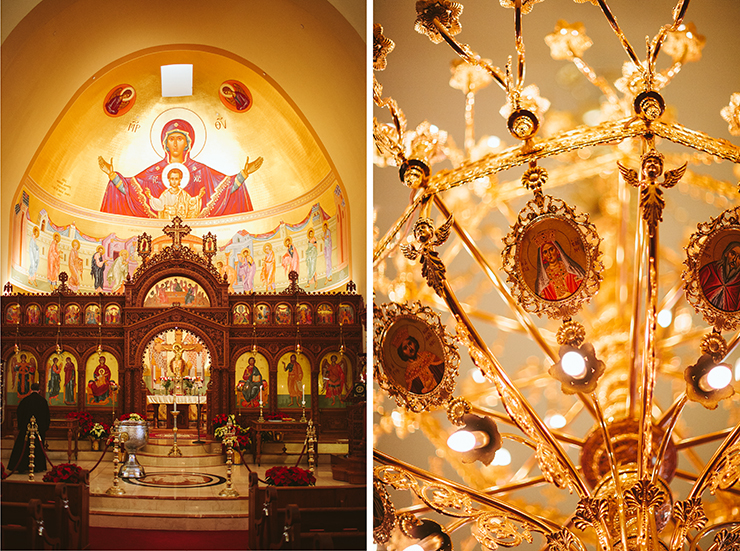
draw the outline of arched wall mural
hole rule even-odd
[[[213,261],[232,292],[271,291],[288,283],[288,271],[298,271],[300,283],[315,290],[336,288],[351,280],[349,205],[346,190],[309,126],[276,86],[247,61],[226,52],[207,48],[194,47],[141,52],[130,56],[84,87],[57,123],[31,165],[14,199],[10,243],[10,281],[28,291],[53,291],[59,284],[59,274],[66,271],[70,288],[79,292],[122,292],[125,280],[140,266],[135,237],[143,232],[155,234],[176,215],[185,220],[193,230],[189,238],[194,244],[217,227],[219,240]],[[193,95],[171,98],[161,96],[160,67],[186,60],[194,67]],[[153,240],[154,251],[162,249],[163,241]]]

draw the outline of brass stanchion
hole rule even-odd
[[[168,453],[168,456],[182,456],[182,453],[177,444],[177,419],[180,412],[176,409],[170,412],[173,416],[174,421],[173,434],[174,441],[172,447]]]
[[[308,470],[313,474],[315,470],[316,432],[315,425],[314,427],[312,420],[309,419],[307,429],[308,451]]]
[[[29,482],[35,482],[35,441],[38,428],[35,416],[32,416],[29,423],[26,437],[29,442]]]
[[[119,425],[120,421],[116,420],[114,426],[115,435],[114,438],[114,449],[113,462],[114,470],[113,485],[105,491],[106,495],[122,495],[126,493],[124,489],[119,486],[118,468],[119,458],[119,445],[123,440],[128,438],[128,433],[121,433]]]
[[[232,488],[232,482],[233,448],[234,436],[235,432],[230,418],[227,422],[228,432],[227,430],[227,435],[224,439],[227,443],[227,478],[226,487],[219,492],[219,496],[231,498],[239,496],[239,493]]]

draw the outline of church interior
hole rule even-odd
[[[374,239],[373,244],[373,539],[378,549],[423,550],[731,550],[740,542],[740,316],[738,263],[740,158],[740,65],[736,27],[740,4],[731,0],[581,0],[419,1],[375,0],[373,16]]]
[[[365,385],[367,374],[366,10],[363,2],[277,0],[273,2],[133,2],[118,6],[86,0],[2,2],[2,341],[0,345],[2,404],[2,548],[155,549],[366,548],[367,539],[367,470]]]

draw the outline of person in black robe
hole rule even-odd
[[[29,450],[30,442],[26,446],[25,439],[31,417],[35,417],[38,429],[35,445],[34,472],[46,472],[46,461],[42,447],[45,439],[45,435],[50,425],[50,413],[47,400],[39,393],[40,385],[34,382],[31,386],[31,393],[20,402],[17,409],[17,413],[19,433],[16,439],[9,461],[9,469],[20,473],[29,471]]]

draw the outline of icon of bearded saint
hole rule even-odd
[[[720,258],[704,265],[699,271],[700,286],[707,300],[718,309],[729,312],[737,311],[740,307],[740,242],[734,241],[726,246]]]
[[[227,176],[204,164],[189,158],[196,138],[194,129],[190,123],[182,119],[173,119],[164,126],[161,133],[161,139],[165,154],[165,158],[133,177],[125,177],[115,170],[112,163],[99,156],[98,161],[101,170],[108,175],[109,180],[101,206],[101,212],[157,219],[158,215],[149,203],[147,191],[153,196],[159,198],[167,188],[161,177],[171,163],[183,164],[190,175],[189,183],[182,190],[191,197],[199,198],[200,204],[197,217],[217,216],[252,211],[253,207],[245,183],[249,175],[260,168],[263,161],[262,156],[251,162],[248,157],[243,169],[235,175]]]
[[[554,232],[546,231],[537,235],[534,242],[538,245],[537,258],[537,270],[535,286],[535,294],[547,300],[561,300],[567,298],[577,291],[586,275],[585,270],[575,261],[566,254],[559,243],[554,237]]]
[[[445,365],[439,357],[430,351],[420,351],[419,341],[413,336],[409,334],[408,329],[402,327],[393,338],[392,345],[396,350],[399,358],[406,363],[404,386],[411,392],[417,394],[425,394],[435,389],[443,378]]]

